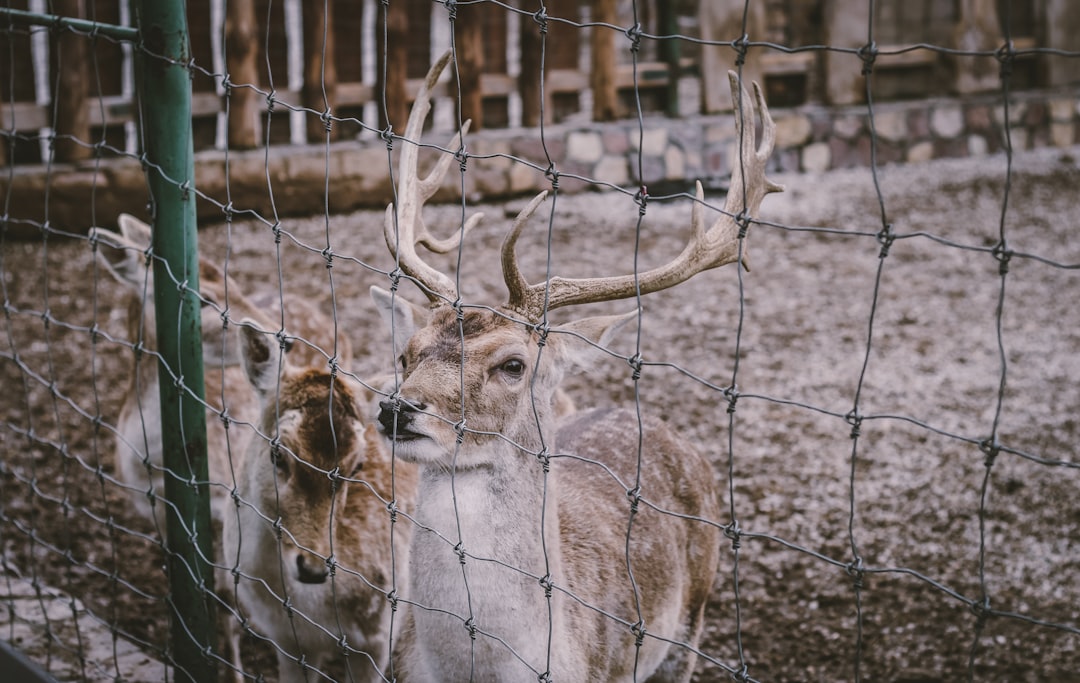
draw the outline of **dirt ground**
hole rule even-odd
[[[613,346],[625,358],[639,351],[645,363],[637,388],[643,411],[664,417],[708,453],[724,495],[722,525],[739,524],[738,550],[726,542],[712,597],[697,681],[728,680],[731,669],[757,681],[1080,681],[1080,272],[1079,149],[1017,154],[1005,214],[1005,156],[880,169],[881,206],[869,169],[777,177],[788,191],[765,199],[760,224],[749,232],[751,272],[726,267],[645,299],[639,350],[632,330]],[[5,576],[33,579],[76,596],[91,614],[158,656],[168,640],[162,560],[149,522],[134,517],[111,475],[112,434],[100,424],[115,421],[128,383],[120,289],[94,262],[86,240],[0,244],[5,308],[0,356],[0,465],[0,535]],[[279,261],[271,229],[261,220],[202,226],[199,247],[249,289],[281,287],[335,311],[358,353],[353,372],[366,377],[392,362],[388,336],[366,296],[393,266],[381,237],[382,211],[284,221]],[[567,277],[632,272],[638,211],[632,198],[615,192],[558,197],[549,241],[553,272]],[[463,301],[492,304],[503,301],[497,248],[521,201],[467,207],[487,214],[460,255]],[[690,201],[653,197],[640,224],[640,268],[653,266],[679,252],[687,235]],[[564,384],[579,405],[632,405],[636,391],[629,363],[612,357]],[[548,247],[543,219],[538,219],[519,247],[527,274],[540,280]],[[459,224],[461,205],[429,207],[428,224],[443,235]],[[246,659],[251,671],[273,679],[273,658],[257,647]],[[71,642],[27,648],[39,662],[66,658]],[[626,302],[583,307],[572,314],[629,310]],[[895,236],[884,259],[878,234],[887,222]],[[994,251],[1003,225],[1011,259]],[[335,256],[330,270],[322,253],[328,239]]]

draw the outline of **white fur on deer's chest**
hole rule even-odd
[[[415,540],[425,539],[437,546],[445,546],[449,552],[460,535],[466,551],[473,555],[505,560],[505,555],[522,553],[523,547],[538,546],[543,505],[538,495],[542,485],[538,467],[537,482],[521,488],[519,481],[507,481],[496,471],[486,468],[462,470],[451,476],[432,467],[422,474],[417,499],[417,514],[419,523],[433,529],[450,541],[446,542],[432,538],[432,534],[420,530]]]
[[[422,609],[415,610],[418,646],[431,671],[438,671],[445,681],[454,679],[451,671],[468,678],[474,646],[479,673],[492,670],[511,674],[509,680],[536,678],[507,650],[507,645],[532,666],[544,670],[548,627],[548,610],[543,588],[534,577],[545,574],[543,550],[540,540],[540,508],[499,487],[499,479],[486,469],[458,473],[451,488],[447,475],[422,476],[417,511],[418,522],[437,531],[439,535],[421,528],[414,532],[410,569],[411,599],[426,607],[456,615]],[[480,635],[473,642],[464,624],[471,617],[477,629],[502,641]],[[464,568],[454,547],[460,537],[462,550],[466,553]]]

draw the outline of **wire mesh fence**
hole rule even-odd
[[[851,3],[860,22],[853,45],[806,41],[788,17],[811,11],[794,3],[734,3],[737,32],[705,40],[688,33],[649,31],[650,3],[616,6],[613,20],[557,12],[555,4],[429,3],[432,42],[465,65],[467,10],[482,8],[537,40],[541,59],[518,79],[546,84],[555,28],[583,36],[609,32],[630,79],[624,175],[581,151],[596,139],[580,131],[563,146],[544,111],[521,133],[532,145],[477,152],[469,134],[462,149],[448,140],[464,119],[453,93],[467,88],[452,75],[440,86],[434,124],[421,140],[402,138],[403,121],[388,127],[389,78],[360,113],[279,100],[272,85],[241,82],[218,61],[187,64],[194,82],[206,79],[226,103],[214,133],[225,174],[190,188],[202,208],[198,252],[216,593],[205,593],[222,618],[212,660],[221,674],[256,679],[406,680],[418,651],[391,651],[418,612],[442,609],[417,599],[410,566],[451,564],[460,597],[480,604],[497,589],[477,577],[524,578],[543,605],[577,597],[573,576],[544,573],[542,563],[510,566],[484,544],[501,530],[466,536],[416,508],[417,472],[376,434],[378,403],[398,394],[397,352],[367,290],[399,283],[402,297],[423,300],[384,245],[382,211],[331,212],[335,135],[349,128],[380,143],[378,170],[399,183],[401,150],[419,145],[423,166],[448,155],[453,165],[443,191],[457,200],[424,208],[424,221],[437,236],[454,236],[477,209],[488,214],[449,254],[424,257],[454,280],[463,314],[503,301],[499,247],[523,199],[485,204],[476,179],[490,163],[512,166],[551,195],[516,248],[523,272],[535,279],[643,272],[676,256],[690,236],[691,192],[658,192],[670,167],[654,164],[647,74],[634,68],[676,43],[685,57],[710,44],[762,75],[767,97],[827,91],[828,58],[844,56],[857,103],[828,110],[836,122],[862,116],[868,167],[790,174],[808,164],[772,158],[769,176],[786,184],[745,227],[750,272],[728,266],[640,299],[641,318],[560,385],[576,411],[618,405],[667,422],[705,454],[710,466],[698,475],[718,487],[720,510],[703,521],[721,545],[701,638],[672,636],[674,650],[696,652],[696,680],[1070,680],[1080,668],[1076,540],[1080,537],[1075,449],[1080,398],[1075,217],[1077,98],[1074,85],[1030,90],[1080,58],[1036,28],[1060,5],[996,3],[1003,41],[973,49],[911,33],[920,22],[962,21],[963,3],[951,15],[911,18],[889,3]],[[203,483],[164,468],[150,456],[161,436],[149,232],[134,218],[115,224],[99,204],[145,216],[149,191],[116,200],[105,157],[146,162],[140,148],[104,125],[84,139],[6,125],[8,187],[0,253],[4,306],[2,481],[0,504],[6,616],[3,637],[61,680],[166,680],[188,669],[172,646],[162,481]],[[899,135],[888,58],[910,55],[922,78],[945,62],[991,64],[992,89],[978,96],[989,126],[984,150],[971,141],[972,108],[959,108],[969,159],[895,166],[889,152],[922,125],[943,131],[950,120],[906,121]],[[505,679],[541,679],[550,666],[484,613],[451,613],[440,645],[464,653],[511,652],[520,657]],[[308,131],[317,122],[314,190],[321,213],[287,217],[291,195],[310,190],[279,181],[270,148],[282,129]],[[665,634],[655,614],[609,614],[620,661],[642,661]],[[231,147],[227,114],[248,89],[264,102],[259,165]],[[12,194],[25,146],[43,151],[45,204],[24,215]],[[50,205],[77,173],[92,177],[83,225],[50,221]],[[36,28],[8,23],[8,46],[54,38],[114,44],[91,27]],[[602,494],[626,504],[621,531],[634,538],[631,491],[648,504],[661,494],[612,478]],[[255,34],[265,41],[300,3],[257,5]],[[393,69],[390,40],[365,47],[362,70]],[[609,559],[623,577],[659,572],[681,582],[677,568],[636,566],[623,555]],[[563,649],[546,609],[527,639]],[[74,172],[55,158],[64,140],[92,153]],[[366,25],[389,34],[391,17],[368,2]],[[260,79],[300,83],[269,56]],[[270,202],[255,206],[238,189],[253,178]],[[633,303],[582,306],[589,315],[624,313]],[[733,118],[720,114],[710,121],[735,145]],[[481,429],[483,415],[466,415],[461,437]],[[766,9],[765,40],[745,30]],[[704,203],[709,224],[724,214],[712,195]],[[210,42],[225,46],[223,15]],[[737,157],[728,152],[717,164],[730,173]],[[573,107],[542,96],[532,106]],[[808,53],[816,66],[790,74]],[[557,514],[551,500],[529,514]],[[338,37],[337,55],[359,49]],[[222,648],[238,638],[239,659]],[[59,78],[44,87],[58,101]],[[565,524],[589,526],[588,512]],[[511,537],[537,538],[525,527]]]

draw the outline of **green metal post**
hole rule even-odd
[[[157,258],[154,263],[154,303],[156,311],[164,461],[167,508],[167,562],[170,585],[172,649],[177,681],[216,681],[216,662],[208,653],[216,650],[212,535],[210,517],[205,409],[200,402],[204,393],[200,303],[198,296],[198,262],[191,113],[190,44],[183,0],[139,0],[136,14],[142,43],[139,53],[139,93],[150,191],[154,206],[153,250]]]

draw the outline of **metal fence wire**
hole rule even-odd
[[[1080,667],[1080,461],[1080,324],[1076,192],[1080,176],[1080,50],[1058,38],[1080,12],[1064,3],[914,3],[731,1],[724,34],[697,27],[699,3],[287,2],[189,3],[188,16],[210,15],[212,30],[187,26],[182,3],[9,3],[0,9],[4,213],[0,219],[1,354],[0,535],[3,577],[2,661],[59,680],[410,680],[440,652],[482,670],[490,657],[506,663],[499,680],[562,680],[563,653],[611,641],[625,680],[654,680],[646,670],[655,651],[690,654],[694,680],[1075,681]],[[457,337],[441,340],[462,369],[467,324],[503,300],[500,244],[531,193],[549,192],[516,246],[521,268],[531,279],[640,274],[677,256],[691,236],[691,213],[734,224],[748,267],[711,270],[664,291],[543,314],[529,323],[532,353],[554,353],[560,323],[637,309],[630,324],[562,376],[554,405],[521,405],[528,423],[570,422],[593,407],[629,407],[636,474],[565,451],[546,433],[538,449],[486,428],[501,402],[444,416],[457,452],[485,439],[521,459],[517,477],[542,486],[535,508],[506,493],[496,467],[413,465],[380,434],[403,425],[402,314],[386,326],[368,291],[375,285],[420,303],[416,270],[390,252],[401,208],[411,154],[425,173],[440,159],[450,167],[416,224],[447,243],[426,242],[423,259],[445,274]],[[767,173],[787,188],[765,199],[759,215],[722,208],[743,193],[739,137],[768,134],[708,105],[707,87],[727,83],[706,59],[715,47],[745,84],[760,79],[778,127]],[[650,585],[693,591],[680,561],[635,562],[650,524],[693,527],[718,552],[700,631],[666,627],[665,604],[650,613]],[[715,488],[718,504],[682,511],[664,504],[675,494],[641,473],[693,456],[641,449],[638,428],[661,418],[706,459],[678,489]],[[424,72],[445,48],[452,66],[433,89],[434,111],[420,137],[404,127]],[[626,593],[635,610],[613,612],[562,569],[568,555],[590,556],[608,594]],[[162,128],[150,112],[177,75],[191,87]],[[595,499],[565,500],[556,489],[591,464]],[[81,124],[60,106],[72,88],[87,88],[90,115]],[[424,601],[419,585],[441,567],[446,601]],[[242,46],[258,55],[249,83],[230,69]],[[562,621],[564,610],[604,625],[584,636]],[[442,380],[454,396],[480,391],[462,373]],[[161,13],[177,12],[183,31],[155,36]],[[513,545],[543,548],[530,563],[507,562]],[[77,60],[89,80],[74,86],[63,74]],[[564,529],[587,530],[575,545],[552,541]],[[681,544],[673,534],[655,556],[674,559]],[[416,635],[433,622],[446,626],[431,643]],[[486,130],[451,140],[474,116]],[[953,40],[942,23],[983,33]],[[440,476],[452,482],[446,500],[431,492]],[[617,529],[600,523],[607,508],[619,509]],[[554,37],[576,35],[566,56]],[[615,533],[619,554],[602,551]]]

